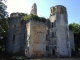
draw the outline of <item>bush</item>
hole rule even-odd
[[[38,21],[45,23],[47,19],[43,17],[38,17],[37,15],[29,14],[31,15],[26,15],[21,18],[22,22],[23,21],[31,20]]]

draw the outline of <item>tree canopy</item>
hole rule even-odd
[[[5,46],[6,38],[7,35],[6,34],[7,28],[8,30],[7,24],[8,19],[7,21],[8,14],[7,11],[6,12],[7,6],[2,2],[7,0],[0,0],[0,48],[0,52],[4,50],[5,50]],[[2,36],[3,38],[2,40],[1,38]]]
[[[7,6],[2,2],[4,0],[0,1],[0,34],[1,36],[5,35],[5,33],[7,29],[7,21],[8,13],[6,11]]]
[[[69,24],[69,29],[71,30],[76,34],[80,33],[80,24],[76,23],[73,23]]]
[[[69,29],[73,31],[74,33],[75,46],[77,51],[80,51],[80,24],[76,23],[73,23],[69,24]]]

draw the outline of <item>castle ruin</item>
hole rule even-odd
[[[67,57],[71,57],[71,52],[72,50],[75,51],[74,40],[74,36],[73,32],[69,30],[68,22],[68,18],[67,11],[66,7],[65,7],[61,5],[55,5],[57,6],[52,6],[50,9],[50,15],[49,19],[46,20],[46,23],[41,22],[37,21],[37,22],[32,20],[31,22],[31,20],[24,23],[21,23],[21,16],[22,16],[26,15],[23,13],[19,14],[21,13],[12,13],[8,19],[8,23],[9,27],[8,29],[8,33],[7,37],[8,37],[6,46],[7,48],[6,47],[6,52],[12,54],[16,54],[16,53],[27,56],[28,57],[37,57],[50,56],[54,56],[61,57],[59,56]],[[32,7],[30,15],[31,14],[37,14],[37,6],[35,2]]]

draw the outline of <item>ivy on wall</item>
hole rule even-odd
[[[45,23],[47,19],[43,17],[40,17],[36,15],[30,14],[31,15],[26,15],[21,18],[22,22],[23,21],[31,20],[38,21]]]

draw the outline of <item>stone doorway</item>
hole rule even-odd
[[[52,51],[52,55],[55,55],[55,50],[53,49]]]
[[[71,49],[71,56],[74,56],[75,54],[73,49]]]

